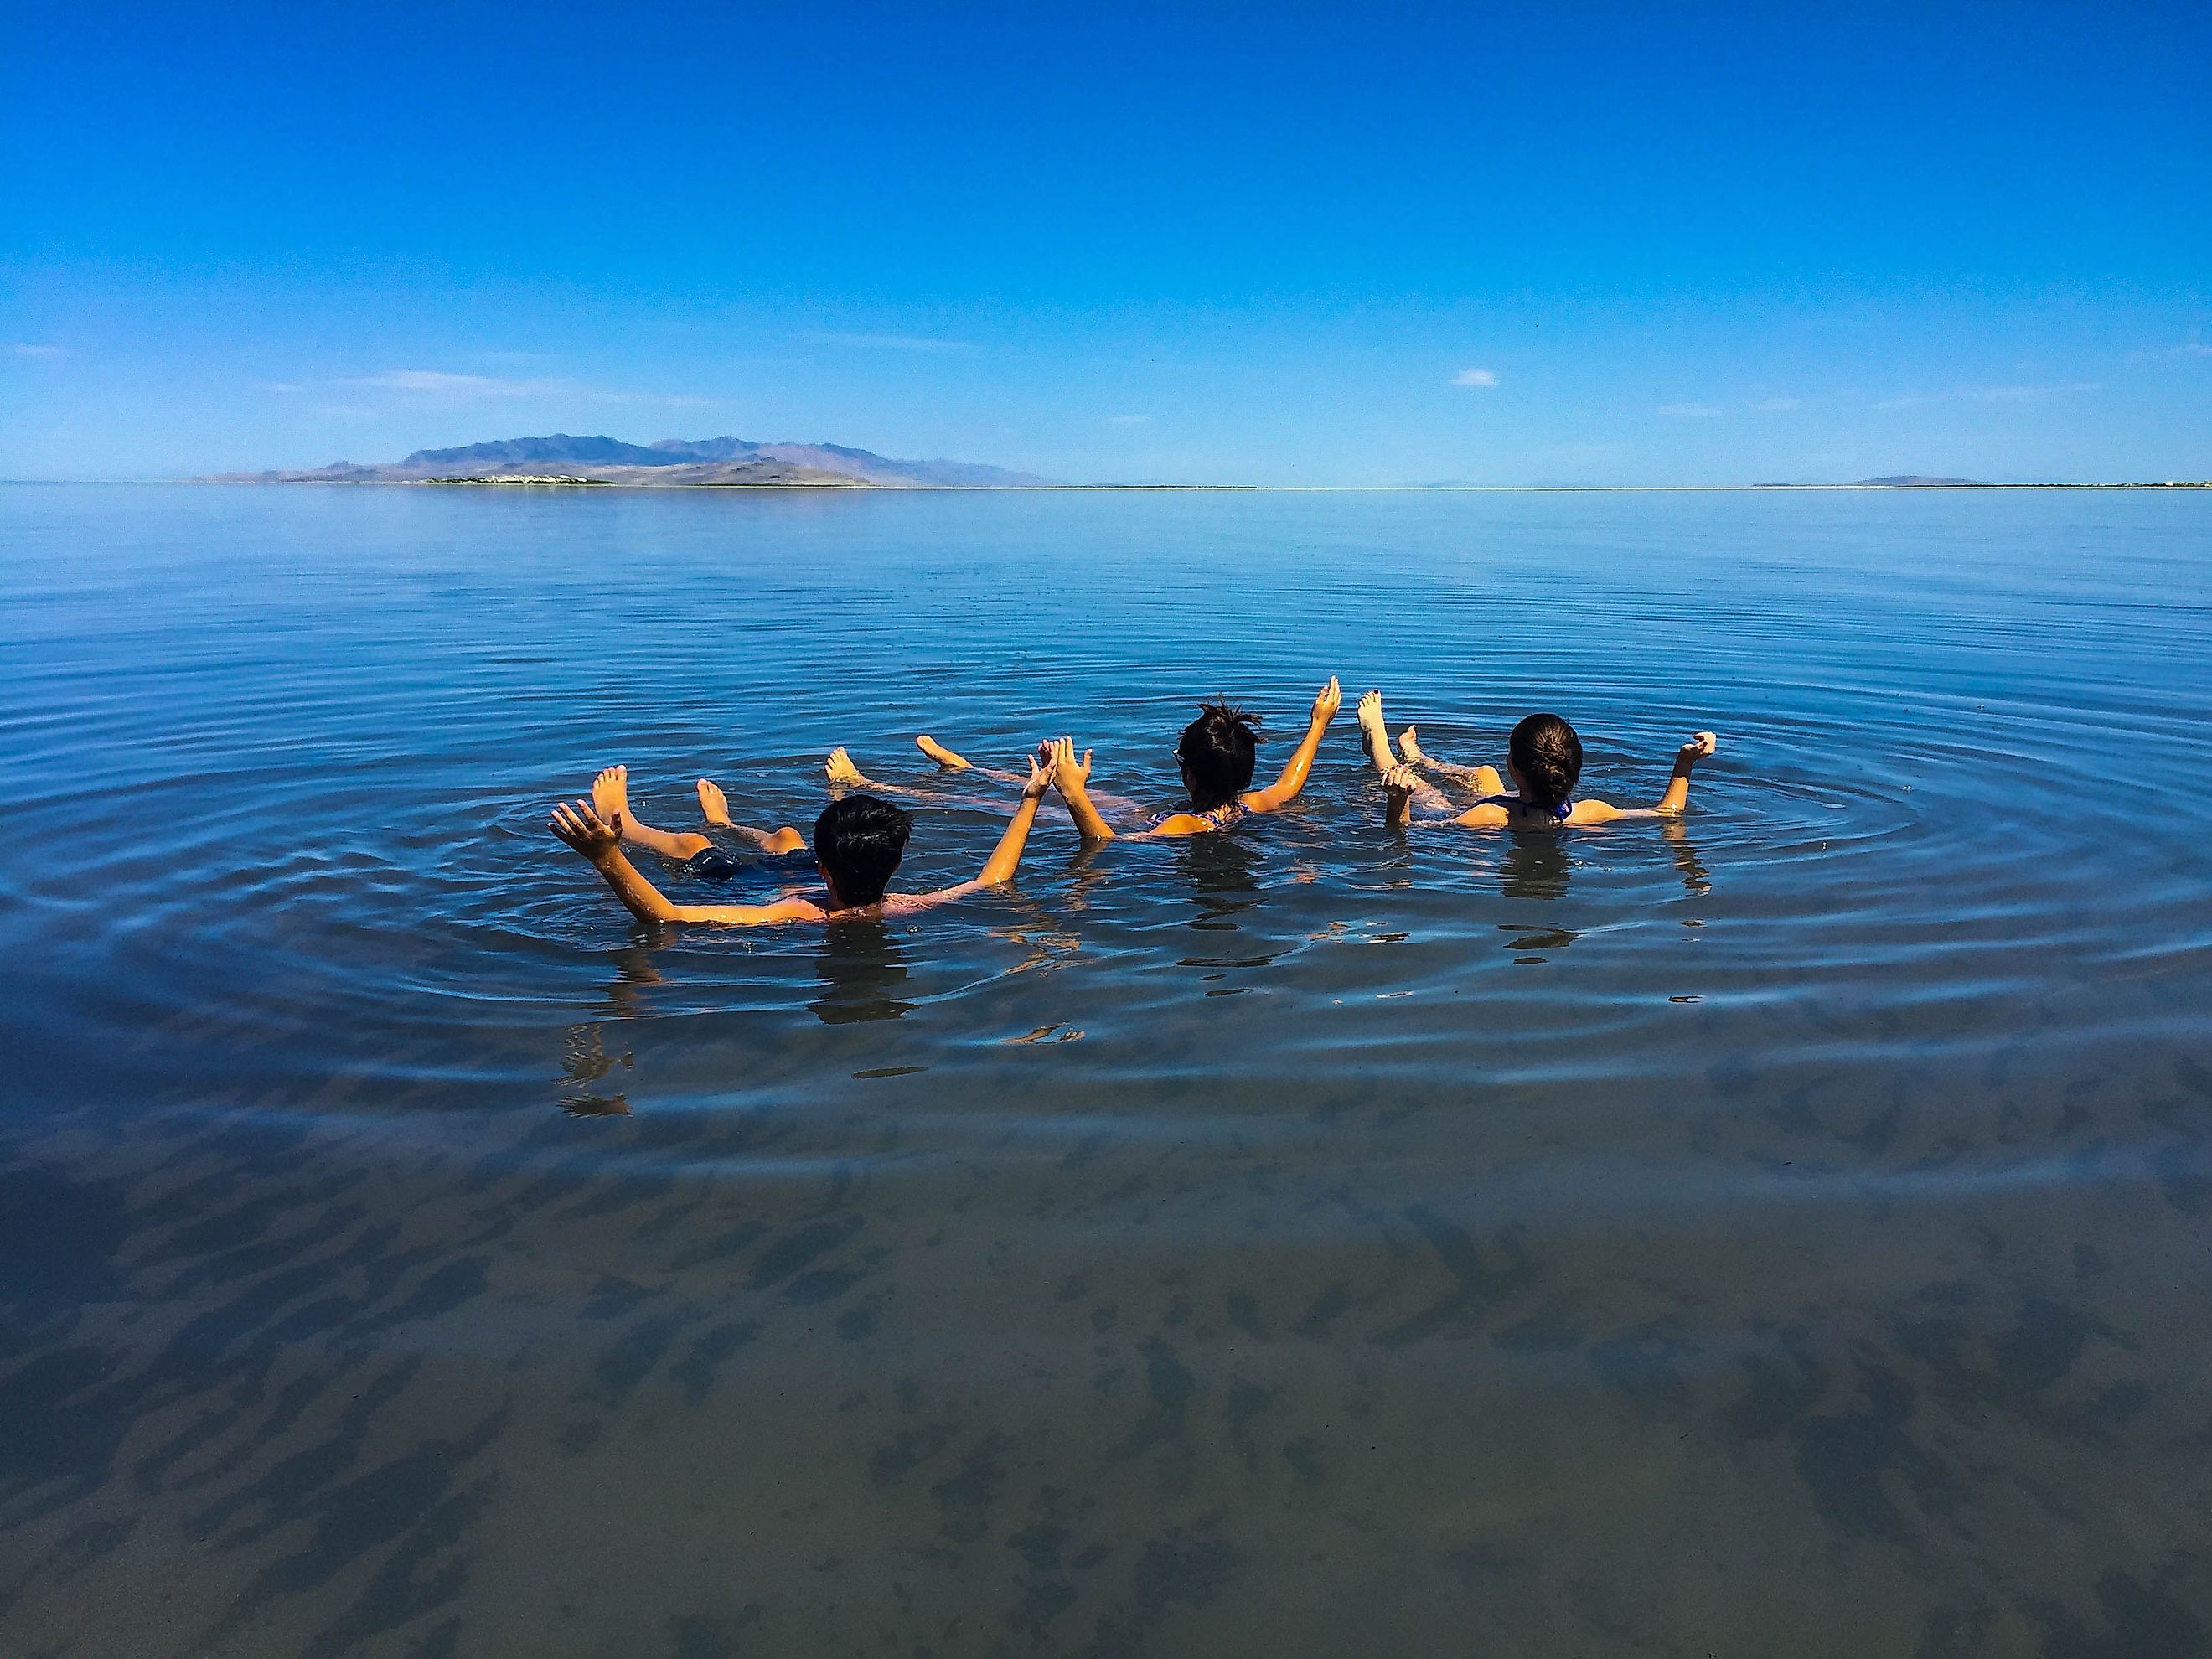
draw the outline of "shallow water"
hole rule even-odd
[[[2150,1655],[2212,1652],[2212,1336],[2204,1316],[2212,1192],[2212,497],[2098,495],[765,495],[20,488],[0,491],[0,1652],[59,1655],[1505,1654]],[[1013,890],[913,921],[747,933],[641,930],[542,827],[547,804],[622,759],[649,821],[693,826],[692,778],[720,779],[741,821],[811,823],[831,743],[888,780],[928,783],[915,731],[1005,764],[1047,732],[1097,746],[1099,786],[1170,805],[1173,734],[1199,696],[1224,690],[1271,717],[1264,775],[1331,672],[1348,700],[1302,800],[1229,836],[1082,854],[1054,805]],[[1493,761],[1519,713],[1555,706],[1586,738],[1586,794],[1648,799],[1692,728],[1722,734],[1684,822],[1557,836],[1385,832],[1348,705],[1370,684],[1438,756]],[[964,778],[920,820],[904,887],[965,877],[996,837],[998,786]]]

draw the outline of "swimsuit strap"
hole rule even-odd
[[[1496,795],[1484,798],[1475,804],[1479,805],[1498,805],[1510,812],[1516,810],[1531,811],[1547,811],[1554,821],[1564,822],[1572,814],[1571,801],[1563,801],[1548,809],[1539,808],[1517,795]]]
[[[1245,811],[1241,801],[1232,800],[1218,807],[1202,812],[1188,808],[1157,815],[1152,819],[1151,827],[1157,830],[1177,817],[1194,816],[1206,821],[1210,828],[1216,830],[1224,830],[1239,820]]]

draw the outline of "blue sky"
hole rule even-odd
[[[1907,471],[1999,478],[2212,477],[2212,6],[2126,7],[143,7],[10,9],[0,66],[0,477],[149,477],[397,457],[415,447],[548,431],[844,441],[891,453],[988,460],[1064,477],[1359,484],[1412,481],[1695,483],[1839,479]]]

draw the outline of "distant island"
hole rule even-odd
[[[362,465],[342,460],[320,468],[221,475],[197,482],[227,483],[404,483],[460,486],[743,487],[845,489],[1072,489],[1146,490],[1245,490],[1266,486],[1229,484],[1105,483],[1075,485],[994,465],[943,459],[897,459],[839,444],[751,441],[728,436],[635,444],[603,435],[553,434],[416,451],[398,462]],[[1656,489],[2074,489],[2212,488],[2212,481],[2079,483],[1993,482],[1936,475],[1899,474],[1844,483],[1787,483],[1686,486],[1545,483],[1520,486],[1452,482],[1348,487],[1361,489],[1612,491]],[[1280,486],[1300,490],[1330,490],[1332,486]]]
[[[308,483],[862,488],[1013,488],[1048,486],[1051,480],[995,466],[942,459],[901,460],[836,444],[759,443],[728,436],[693,441],[670,438],[640,446],[607,437],[556,434],[489,441],[453,448],[418,450],[399,462],[365,465],[340,461],[318,469],[224,475],[209,482],[272,483]]]

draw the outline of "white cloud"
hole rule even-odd
[[[65,348],[55,344],[43,343],[20,343],[11,344],[5,349],[9,355],[30,359],[50,360],[59,359],[68,355]]]
[[[848,332],[818,331],[809,332],[805,337],[812,343],[866,349],[922,352],[964,351],[970,348],[967,341],[889,333]]]
[[[1793,410],[1801,407],[1802,400],[1795,397],[1778,396],[1758,400],[1752,404],[1753,409],[1762,411],[1777,412]]]
[[[290,395],[303,392],[308,389],[302,384],[281,381],[262,381],[255,383],[258,389],[270,393]]]
[[[2133,351],[2128,354],[2129,360],[2137,362],[2172,357],[2212,357],[2212,346],[2197,339],[2170,347]]]
[[[1495,371],[1484,368],[1468,368],[1460,371],[1453,376],[1450,384],[1455,386],[1467,387],[1495,388],[1500,382]]]
[[[428,396],[465,398],[557,398],[618,405],[641,404],[677,407],[708,407],[726,401],[698,396],[587,387],[560,378],[512,379],[444,371],[404,369],[342,380],[337,385]],[[268,389],[282,389],[282,382]]]
[[[515,397],[532,395],[554,388],[557,383],[544,380],[518,380],[467,374],[403,368],[348,380],[342,383],[375,389],[448,395]]]
[[[1718,406],[1700,403],[1674,403],[1659,406],[1658,412],[1663,416],[1685,418],[1704,418],[1718,416],[1723,412]]]
[[[1127,427],[1148,424],[1152,417],[1145,414],[1124,414],[1109,417],[1109,423],[1119,426]]]
[[[2005,403],[2037,401],[2055,397],[2094,392],[2101,388],[2099,382],[2072,382],[2054,384],[1959,387],[1942,392],[1903,395],[1877,401],[1872,406],[1877,410],[1901,410],[1949,401],[1984,403]]]

